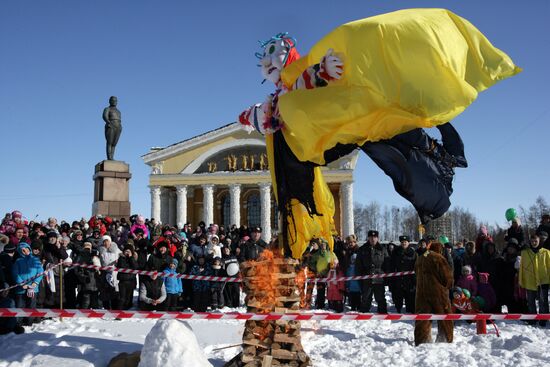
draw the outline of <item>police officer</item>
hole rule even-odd
[[[392,295],[392,299],[398,313],[400,313],[404,303],[405,303],[407,313],[414,313],[415,309],[415,302],[416,280],[414,275],[405,275],[407,276],[394,277],[390,278],[390,288]],[[415,250],[410,245],[408,236],[403,235],[399,236],[400,246],[396,246],[390,258],[390,272],[414,271],[417,254]]]
[[[357,275],[368,275],[384,273],[389,266],[389,256],[386,248],[379,242],[378,235],[378,231],[371,229],[368,233],[368,241],[362,246],[358,250],[356,262],[356,271]],[[366,279],[362,281],[361,302],[360,312],[369,312],[371,307],[373,294],[378,306],[378,313],[387,313],[387,304],[385,298],[384,278],[377,279]]]
[[[268,244],[264,241],[261,238],[262,229],[259,227],[251,227],[251,233],[250,238],[243,246],[242,252],[244,257],[245,261],[253,260],[257,260],[261,253],[267,248],[268,248]]]

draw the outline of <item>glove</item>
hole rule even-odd
[[[34,298],[35,294],[35,289],[33,288],[28,288],[26,294],[28,298]]]
[[[329,49],[326,54],[322,59],[320,65],[320,76],[328,80],[340,79],[343,72],[343,63],[339,57],[333,54],[333,50]]]

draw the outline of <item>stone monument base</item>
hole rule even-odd
[[[92,208],[92,215],[99,215],[108,216],[116,219],[130,217],[131,208],[129,200],[129,181],[131,177],[128,164],[122,161],[109,160],[105,160],[95,165],[95,173],[93,177],[94,183],[94,200]]]

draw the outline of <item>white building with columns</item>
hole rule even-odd
[[[189,139],[161,148],[153,148],[141,158],[151,167],[149,182],[151,197],[151,217],[168,224],[181,226],[186,223],[196,225],[202,220],[207,225],[214,223],[227,226],[234,225],[260,226],[263,230],[262,237],[267,240],[277,229],[277,209],[272,190],[271,181],[266,155],[264,138],[257,132],[249,134],[240,128],[239,123],[233,123]],[[353,232],[353,173],[359,153],[356,151],[323,168],[324,177],[334,197],[336,206],[335,221],[338,232],[345,237]]]

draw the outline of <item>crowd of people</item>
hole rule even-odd
[[[176,311],[190,309],[199,312],[241,306],[241,283],[184,279],[163,275],[178,274],[224,276],[238,276],[240,262],[257,259],[264,250],[276,244],[262,241],[260,227],[207,225],[202,222],[193,228],[189,222],[181,228],[162,224],[139,215],[119,220],[98,216],[69,223],[50,218],[45,222],[26,221],[20,211],[5,214],[0,227],[0,289],[19,286],[0,292],[0,307],[36,308],[127,309]],[[417,275],[346,281],[315,282],[315,278],[367,275],[418,270],[419,258],[431,252],[440,252],[452,278],[445,285],[454,312],[501,312],[504,305],[512,313],[536,313],[538,304],[540,313],[548,313],[548,286],[550,282],[550,215],[544,215],[537,232],[528,237],[517,218],[507,232],[505,250],[498,251],[486,228],[482,225],[477,239],[452,244],[444,237],[427,236],[413,245],[407,236],[401,236],[398,243],[380,243],[377,230],[369,230],[367,242],[361,246],[353,234],[343,239],[336,237],[333,252],[323,238],[313,239],[303,256],[300,266],[307,267],[310,278],[306,288],[306,304],[317,309],[327,308],[343,313],[346,305],[353,311],[370,312],[374,298],[379,313],[387,313],[386,290],[388,286],[396,312],[418,313]],[[23,326],[39,321],[27,318],[2,318],[0,322],[0,333],[24,332]],[[158,272],[151,276],[73,266],[57,266],[61,263],[73,263]],[[471,308],[460,307],[465,297],[471,301]]]

